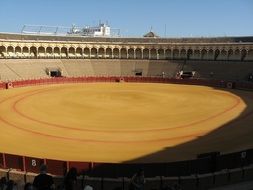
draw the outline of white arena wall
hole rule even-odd
[[[230,80],[247,80],[248,75],[253,72],[253,62],[227,61],[196,61],[187,60],[189,61],[177,60],[134,60],[114,59],[110,60],[102,59],[0,59],[0,79],[3,81],[10,81],[26,79],[43,78],[50,78],[46,71],[49,68],[57,68],[61,70],[63,77],[95,76],[136,76],[138,72],[143,76],[151,76],[158,77],[175,78],[178,72],[182,70],[187,71],[195,71],[195,78],[217,79]]]

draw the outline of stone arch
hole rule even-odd
[[[253,59],[253,49],[250,49],[250,51],[249,49],[245,58],[246,61],[252,61]]]
[[[237,50],[234,50],[233,55],[229,58],[232,60],[241,60],[241,53],[239,49],[235,49]]]
[[[215,55],[215,51],[213,49],[209,49],[207,57],[208,57],[208,60],[214,60]],[[218,49],[218,51],[219,51],[219,50]]]
[[[21,47],[20,46],[16,46],[15,48],[15,52],[17,52],[21,53]]]
[[[9,46],[8,45],[7,50],[8,57],[15,57],[14,48],[13,46]]]
[[[84,58],[90,58],[91,54],[90,56],[90,49],[86,47],[87,48],[84,48],[83,52]]]
[[[46,55],[48,58],[52,58],[53,56],[53,48],[51,47],[46,47]]]
[[[17,57],[22,57],[23,56],[21,47],[20,46],[16,46],[15,49],[15,53]]]
[[[219,54],[217,58],[215,59],[218,60],[227,60],[228,58],[227,51],[223,49],[222,49]]]
[[[37,58],[38,52],[37,51],[37,47],[33,46],[31,47],[30,48],[30,54],[31,58]]]
[[[133,48],[129,48],[128,51],[128,58],[131,59],[135,59],[135,50]]]
[[[97,58],[98,50],[97,49],[93,47],[92,49],[91,47],[90,53],[90,57],[93,58]]]
[[[77,58],[81,58],[83,53],[82,52],[82,48],[81,47],[77,47],[76,50],[76,56]]]
[[[27,57],[28,59],[29,55],[29,48],[25,46],[22,48],[23,57]]]
[[[158,48],[158,59],[162,60],[165,59],[165,50],[160,48],[159,50]]]
[[[218,60],[220,55],[220,50],[218,49],[217,48],[214,52],[214,60]]]
[[[43,58],[45,57],[45,52],[46,54],[45,48],[42,46],[41,45],[38,49],[38,57]]]
[[[192,49],[188,49],[187,52],[186,59],[189,59],[187,60],[191,59],[195,59],[193,52],[193,50]]]
[[[180,50],[180,58],[178,59],[185,59],[183,60],[187,59],[187,53],[186,48],[185,50],[184,48]]]
[[[170,49],[166,49],[165,52],[165,59],[172,59],[172,50]]]
[[[8,46],[7,48],[7,52],[14,52],[14,47],[12,46]]]
[[[75,48],[74,47],[70,47],[68,50],[68,57],[71,58],[75,58]]]
[[[48,54],[52,54],[53,52],[53,48],[51,47],[47,47],[46,50],[47,55]]]
[[[244,49],[242,49],[241,52],[240,60],[243,61],[245,60],[247,53],[248,52]]]
[[[173,59],[180,59],[180,54],[178,49],[173,49]]]
[[[61,58],[67,58],[68,56],[68,49],[65,47],[61,47],[60,52]]]
[[[104,58],[105,56],[105,49],[102,47],[101,46],[98,50],[98,58]]]
[[[194,59],[198,60],[201,59],[201,54],[200,50],[196,49],[198,50],[194,50],[192,56],[191,55],[190,59]]]
[[[208,55],[208,51],[206,49],[202,49],[201,52],[201,57],[199,57],[203,60],[208,60],[209,59]]]
[[[106,58],[107,58],[111,59],[113,54],[113,53],[111,48],[106,48],[105,55],[106,53]]]
[[[114,48],[113,51],[113,58],[119,59],[120,57],[120,52],[119,48]]]
[[[150,59],[156,60],[157,58],[157,49],[153,48],[150,50]]]
[[[5,57],[6,55],[6,47],[4,46],[0,46],[0,57]]]
[[[139,48],[138,47],[135,51],[136,57],[136,59],[142,59],[142,50]]]
[[[55,58],[59,58],[61,54],[60,52],[60,48],[58,47],[54,47],[53,50],[53,54]]]
[[[227,52],[227,58],[228,60],[233,60],[233,58],[234,53],[233,49],[229,49]],[[231,58],[232,58],[232,59],[231,59]]]
[[[121,59],[127,59],[128,57],[127,53],[127,49],[126,48],[122,48],[120,51],[121,57]]]
[[[143,59],[150,59],[150,50],[146,48],[143,50]]]

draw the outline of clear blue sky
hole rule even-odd
[[[149,31],[152,25],[153,30],[160,36],[164,36],[165,32],[165,24],[167,37],[211,36],[236,36],[253,35],[253,0],[2,0],[0,3],[0,32],[20,32],[24,24],[35,24],[67,26],[70,27],[73,23],[79,26],[98,24],[99,20],[108,21],[112,28],[120,28],[122,35],[140,36]]]

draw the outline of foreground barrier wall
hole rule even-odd
[[[79,172],[92,176],[101,177],[99,176],[116,177],[130,177],[138,168],[142,168],[145,170],[146,176],[150,177],[159,176],[185,176],[193,174],[203,174],[211,172],[220,171],[226,169],[230,169],[247,166],[253,163],[253,149],[243,151],[224,155],[219,155],[214,158],[210,156],[205,157],[194,160],[183,161],[170,163],[162,163],[140,164],[115,164],[103,163],[81,162],[74,162],[53,160],[28,157],[6,154],[0,154],[0,164],[1,168],[14,168],[20,171],[39,173],[39,166],[43,163],[47,164],[49,168],[49,172],[56,175],[64,175],[65,171],[72,167],[76,167]]]
[[[169,186],[171,187],[176,184],[183,189],[192,190],[205,190],[211,188],[241,183],[241,184],[246,183],[253,180],[253,165],[251,165],[246,167],[238,168],[231,170],[223,170],[218,172],[199,175],[180,176],[174,177],[170,177],[158,176],[150,178],[146,176],[145,190],[155,190],[162,189]],[[77,183],[77,189],[83,189],[85,185],[91,185],[94,189],[107,190],[112,190],[116,189],[127,190],[129,187],[130,178],[122,177],[117,178],[99,177],[90,177],[86,175],[81,174],[78,178]],[[28,173],[11,169],[0,169],[0,177],[5,177],[10,180],[14,180],[17,184],[19,189],[23,189],[25,184],[29,182],[32,183],[34,178],[37,174],[28,172]],[[59,190],[63,183],[63,176],[53,176],[55,185]]]
[[[5,89],[5,83],[0,82],[0,90],[3,89]]]

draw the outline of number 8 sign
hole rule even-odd
[[[38,166],[37,165],[37,163],[35,159],[32,159],[31,161],[31,165],[34,167]]]

